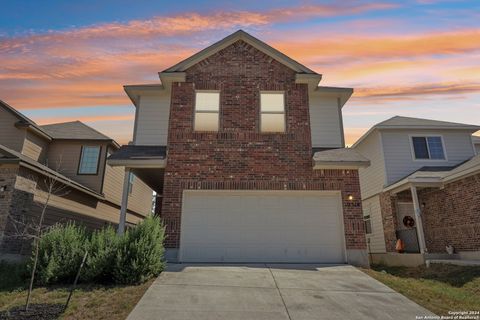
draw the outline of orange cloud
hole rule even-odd
[[[374,98],[411,96],[424,95],[453,94],[479,92],[480,90],[480,83],[433,83],[429,84],[410,86],[383,87],[363,88],[359,88],[355,90],[354,98]]]

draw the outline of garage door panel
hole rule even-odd
[[[344,243],[343,222],[339,195],[319,192],[253,192],[213,191],[215,192],[185,192],[181,224],[180,259],[185,262],[323,262],[337,263],[344,262]]]

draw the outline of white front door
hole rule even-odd
[[[185,191],[183,197],[179,262],[242,262],[345,263],[344,231],[340,192],[332,191]]]

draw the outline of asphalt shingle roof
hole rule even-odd
[[[112,140],[111,138],[105,135],[83,123],[79,121],[74,121],[72,122],[58,123],[40,126],[43,130],[47,132],[52,138],[57,139],[80,140]]]

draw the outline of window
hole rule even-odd
[[[135,179],[135,175],[131,172],[130,171],[129,176],[128,193],[131,194],[132,194],[133,190],[134,183]]]
[[[260,118],[261,132],[285,132],[285,116],[284,93],[280,92],[270,93],[266,92],[260,94]]]
[[[197,91],[196,94],[195,106],[194,127],[194,131],[218,131],[219,127],[219,108],[220,92],[207,92]]]
[[[364,216],[364,221],[365,233],[367,234],[371,234],[372,232],[372,226],[371,222],[370,215],[366,215],[368,216]]]
[[[78,174],[92,174],[94,175],[98,173],[98,168],[100,153],[100,146],[82,146],[81,152],[81,156],[78,170]]]
[[[417,136],[413,136],[412,139],[412,143],[415,159],[428,159],[441,160],[445,159],[445,156],[442,139],[440,136],[429,136],[425,137]]]

